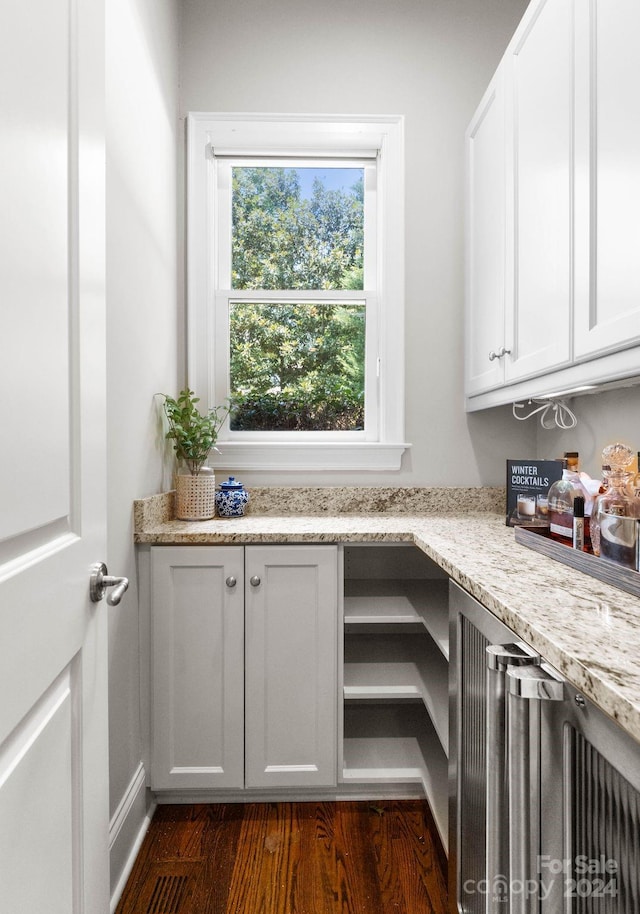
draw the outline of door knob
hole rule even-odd
[[[250,578],[250,582],[251,586],[256,587],[260,585],[261,581],[260,577],[256,575],[255,575]]]
[[[228,577],[227,577],[225,582],[228,587],[232,588],[236,586],[237,582],[236,578],[234,576],[230,576]]]
[[[113,587],[113,589],[107,596],[107,603],[113,606],[118,605],[123,595],[129,586],[129,580],[125,577],[117,577],[109,575],[107,567],[104,563],[97,563],[92,566],[92,570],[90,580],[90,597],[93,602],[98,602],[102,600],[107,589]]]

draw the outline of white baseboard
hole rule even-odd
[[[144,766],[141,761],[109,824],[109,837],[111,884],[111,899],[110,908],[111,914],[115,911],[156,808],[155,800],[148,807],[147,794],[145,784],[146,778]]]
[[[420,778],[413,782],[365,783],[355,782],[345,783],[329,788],[294,788],[237,790],[229,789],[214,791],[205,789],[158,791],[154,794],[157,805],[174,804],[223,803],[249,803],[337,801],[348,800],[362,801],[388,799],[408,799],[425,798],[424,784]]]

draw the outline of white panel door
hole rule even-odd
[[[466,246],[465,389],[468,396],[502,385],[504,376],[502,350],[504,346],[505,266],[506,145],[504,69],[500,67],[494,77],[466,133],[467,181],[466,204]]]
[[[251,546],[246,548],[246,643],[245,782],[247,787],[334,786],[337,778],[337,546]]]
[[[508,167],[507,245],[506,347],[511,352],[504,358],[505,380],[509,382],[567,364],[571,358],[572,275],[573,121],[573,0],[539,0],[530,6],[506,56],[508,112],[507,123],[510,134]]]
[[[0,193],[0,388],[2,396],[0,463],[0,909],[10,914],[107,914],[108,904],[107,604],[89,601],[90,567],[106,557],[104,226],[104,9],[100,0],[27,0],[3,5],[0,33]]]
[[[153,716],[152,787],[157,790],[176,788],[242,788],[244,783],[243,719],[244,715],[244,547],[173,546],[151,548],[152,612]]]
[[[640,60],[636,39],[640,32],[640,4],[635,0],[592,0],[576,5],[576,49],[577,57],[576,92],[576,300],[575,353],[577,357],[637,344],[640,339],[640,136]]]

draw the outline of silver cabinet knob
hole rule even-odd
[[[490,361],[502,358],[507,354],[511,354],[511,350],[506,349],[503,345],[496,351],[491,350],[488,357]]]
[[[260,577],[256,575],[255,575],[250,578],[250,582],[251,586],[256,587],[260,585],[261,581]]]
[[[233,576],[229,576],[226,580],[226,585],[231,588],[235,587],[237,583],[237,579]]]
[[[108,587],[114,589],[107,595],[107,603],[112,606],[118,605],[129,585],[129,580],[125,577],[116,577],[107,574],[107,566],[103,563],[97,563],[92,566],[90,580],[90,598],[92,602],[98,602],[102,600]]]

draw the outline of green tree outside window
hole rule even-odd
[[[230,365],[231,395],[234,405],[231,417],[231,430],[358,430],[364,427],[365,306],[360,304],[294,302],[289,295],[284,302],[231,303],[230,314]],[[330,190],[316,176],[308,193],[302,193],[301,169],[268,167],[234,167],[232,203],[232,288],[239,290],[363,290],[364,208],[363,169],[349,169],[355,178],[349,186]]]

